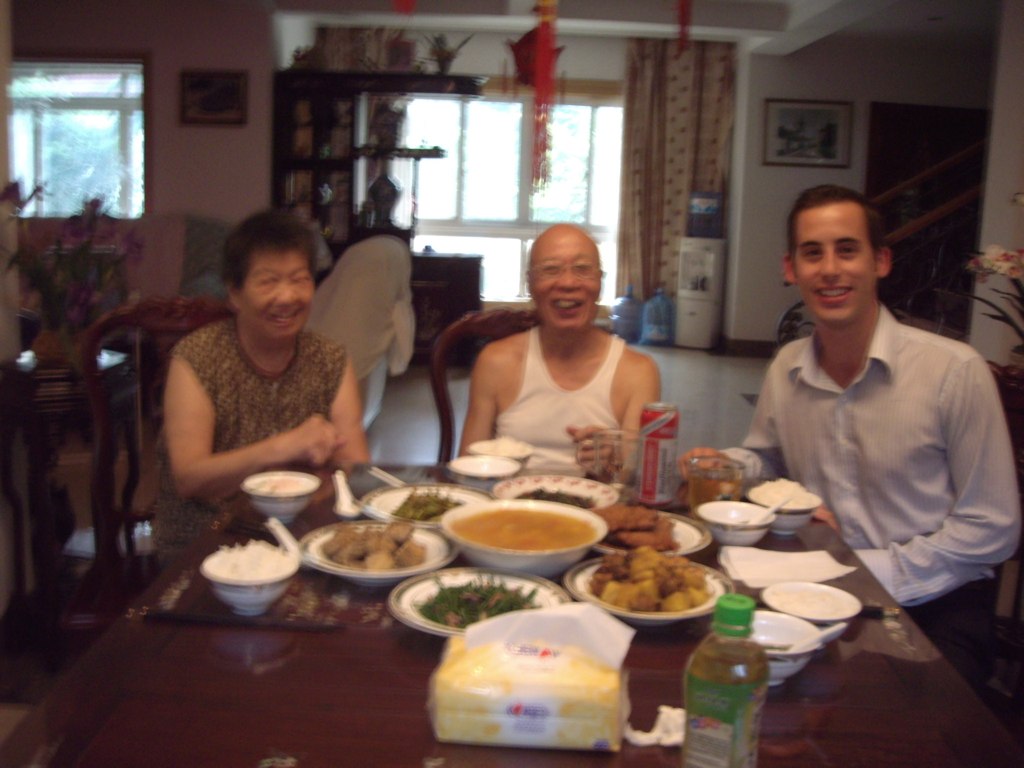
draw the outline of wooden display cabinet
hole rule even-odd
[[[317,224],[336,257],[352,239],[380,232],[397,235],[411,242],[416,220],[396,224],[389,215],[394,196],[387,187],[387,169],[392,162],[412,162],[445,156],[440,148],[413,148],[400,146],[400,117],[388,113],[389,99],[412,94],[447,95],[454,98],[479,97],[485,77],[424,74],[327,71],[294,69],[276,73],[274,83],[272,198],[274,207],[289,209]]]

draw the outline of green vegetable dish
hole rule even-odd
[[[534,599],[537,592],[536,587],[526,593],[523,588],[508,588],[499,580],[481,578],[475,581],[460,585],[444,587],[438,579],[438,592],[429,600],[417,607],[420,613],[429,620],[449,627],[464,628],[470,624],[507,612],[538,607]]]
[[[561,491],[550,491],[543,488],[538,488],[521,494],[516,498],[523,499],[539,500],[562,503],[588,509],[593,508],[593,500],[587,497],[576,495]]]
[[[443,513],[452,508],[459,505],[459,502],[448,497],[435,490],[418,491],[414,490],[392,513],[395,517],[416,521],[432,521],[440,517]]]

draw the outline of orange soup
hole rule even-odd
[[[588,522],[562,514],[520,509],[509,509],[477,514],[452,523],[451,528],[453,532],[471,542],[504,549],[533,551],[565,549],[586,544],[594,539],[596,529]]]

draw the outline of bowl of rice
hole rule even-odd
[[[263,614],[283,595],[290,581],[298,570],[300,563],[299,558],[281,548],[260,540],[253,540],[243,545],[223,546],[205,558],[200,567],[200,572],[210,583],[214,595],[228,606],[234,613],[245,616],[254,616]]]

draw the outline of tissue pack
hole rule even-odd
[[[449,638],[443,658],[431,677],[429,708],[436,739],[444,742],[613,751],[620,750],[623,727],[629,716],[625,673],[598,661],[577,646],[550,646],[543,643],[490,642],[478,647],[467,647],[462,637]]]

